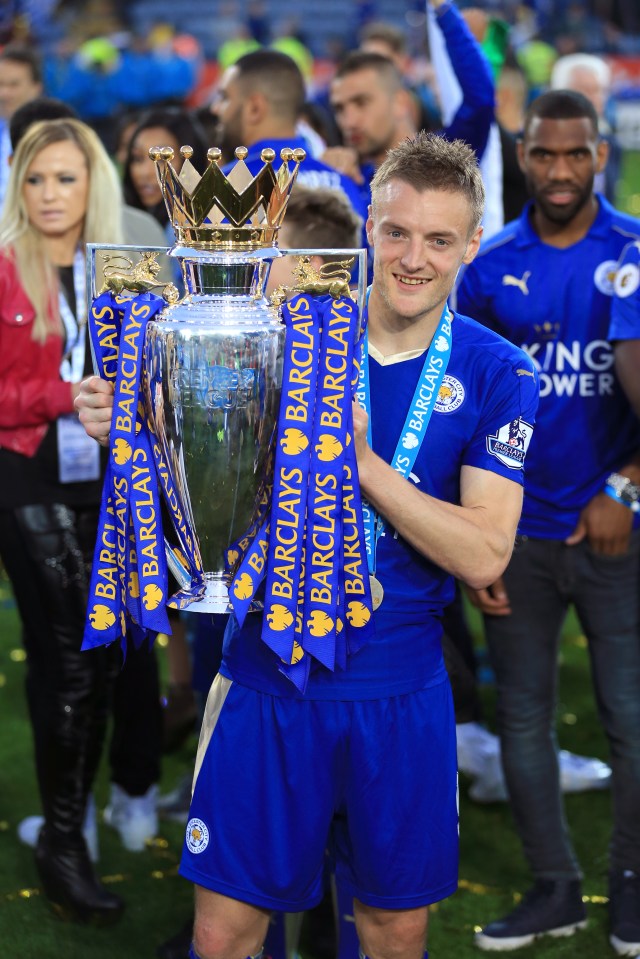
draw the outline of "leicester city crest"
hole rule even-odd
[[[197,818],[191,818],[188,823],[186,829],[186,843],[188,848],[191,853],[196,854],[202,853],[207,848],[209,841],[209,832],[208,828],[204,822]]]
[[[465,392],[464,387],[460,380],[450,375],[446,374],[439,389],[437,399],[433,409],[437,412],[444,413],[451,413],[457,410],[463,403],[465,396]]]

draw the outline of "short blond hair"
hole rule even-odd
[[[372,206],[375,212],[376,199],[381,189],[390,181],[399,180],[407,183],[420,192],[427,190],[438,190],[462,194],[468,200],[471,220],[470,234],[480,225],[484,210],[485,192],[481,174],[474,151],[461,140],[448,140],[440,135],[422,131],[413,138],[406,139],[396,147],[388,151],[386,158],[376,172],[371,183]]]

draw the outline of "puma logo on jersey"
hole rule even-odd
[[[516,287],[525,295],[529,295],[527,283],[528,280],[531,275],[531,271],[527,270],[522,277],[518,278],[510,274],[503,275],[502,280],[502,285],[507,286],[512,286]]]

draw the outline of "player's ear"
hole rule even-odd
[[[609,156],[609,143],[602,137],[598,142],[596,150],[596,172],[599,173],[603,171],[607,164]]]
[[[371,203],[368,207],[368,214],[365,226],[366,233],[368,244],[373,247],[373,214],[372,207]]]
[[[479,226],[472,234],[467,244],[467,248],[463,257],[462,262],[466,264],[470,263],[477,255],[480,245],[483,232],[483,227]]]

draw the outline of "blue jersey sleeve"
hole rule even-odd
[[[494,86],[489,64],[463,17],[452,4],[444,9],[435,17],[444,38],[451,63],[462,92],[462,102],[451,122],[442,132],[447,139],[461,139],[474,149],[478,158],[482,158],[487,142],[490,128],[494,118]]]
[[[523,485],[525,459],[533,433],[539,396],[538,376],[530,359],[523,351],[513,350],[513,358],[495,376],[479,418],[477,428],[463,455],[463,464],[494,472]]]
[[[634,241],[626,246],[617,266],[614,284],[614,294],[611,306],[611,317],[608,337],[609,341],[636,339],[640,339],[640,241]]]

